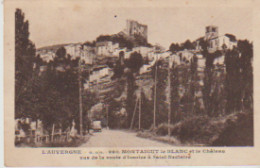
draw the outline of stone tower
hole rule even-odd
[[[219,37],[218,36],[218,27],[216,26],[214,26],[210,25],[212,26],[207,26],[206,29],[205,36],[205,40],[209,40],[215,38]]]
[[[146,40],[147,40],[148,25],[147,27],[147,25],[141,24],[136,21],[132,20],[127,20],[126,29],[127,36],[128,35],[134,37],[136,35],[138,35],[142,37]]]

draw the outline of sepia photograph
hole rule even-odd
[[[252,30],[253,13],[250,8],[216,8],[211,6],[194,8],[139,8],[93,8],[76,5],[63,7],[52,5],[42,5],[35,9],[29,7],[25,8],[17,6],[14,12],[15,29],[14,46],[15,60],[14,131],[14,144],[16,148],[32,147],[177,147],[254,147],[254,111],[253,66],[254,50]]]

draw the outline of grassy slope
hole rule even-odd
[[[200,117],[193,117],[184,120],[174,125],[170,125],[171,129],[171,135],[176,139],[175,141],[167,142],[178,146],[180,145],[191,146],[253,146],[253,114],[240,112],[241,113],[236,113],[223,117],[216,118]],[[139,133],[138,136],[166,142],[165,141],[165,137],[168,133],[168,124],[161,124],[158,128],[151,133]]]

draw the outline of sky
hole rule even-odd
[[[237,8],[229,7],[218,8],[214,7],[164,7],[156,8],[138,7],[134,8],[130,7],[118,8],[108,7],[100,5],[99,7],[95,8],[80,6],[59,6],[61,7],[47,5],[43,5],[36,8],[20,7],[25,14],[25,18],[29,20],[30,26],[30,39],[35,43],[37,48],[55,44],[82,42],[95,40],[96,37],[100,35],[113,34],[117,33],[126,28],[126,19],[132,19],[144,24],[148,25],[148,42],[155,44],[159,44],[166,48],[173,42],[181,43],[188,39],[193,40],[197,39],[205,34],[205,27],[208,25],[214,25],[219,27],[219,34],[223,34],[228,33],[233,34],[240,39],[252,39],[252,13],[251,9],[241,7]]]

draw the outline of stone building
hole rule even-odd
[[[49,62],[53,60],[55,56],[55,52],[48,50],[44,50],[46,49],[42,50],[38,50],[36,51],[36,55],[39,55],[42,60],[46,62]]]
[[[184,50],[178,51],[177,54],[180,58],[180,60],[184,63],[190,63],[192,58],[193,58],[194,54],[192,51],[185,49]]]
[[[237,47],[237,42],[235,38],[231,38],[235,36],[231,35],[225,34],[226,35],[222,35],[215,38],[209,39],[209,45],[208,49],[211,53],[216,51],[218,50],[229,49],[233,49],[236,45]]]
[[[117,49],[118,51],[119,47],[119,43],[114,43],[111,41],[100,41],[102,42],[97,42],[96,45],[96,54],[99,56],[109,56],[114,57],[116,52]]]
[[[148,57],[148,54],[154,51],[152,47],[140,46],[136,46],[138,47],[135,47],[131,50],[134,52],[140,53],[143,57]]]
[[[205,36],[200,38],[197,40],[196,41],[196,50],[198,51],[202,49],[201,45],[201,41],[204,40],[207,44],[207,46],[209,53],[213,53],[218,50],[228,49],[232,49],[237,46],[237,41],[235,36],[231,34],[229,34],[219,35],[219,30],[217,26],[207,26],[205,32]]]
[[[219,37],[218,36],[219,31],[218,33],[218,27],[216,26],[207,26],[206,29],[205,36],[205,40],[209,40],[215,38]]]
[[[148,26],[143,24],[138,23],[137,21],[131,20],[127,20],[126,31],[127,35],[134,37],[136,35],[138,35],[142,37],[146,40],[147,40]]]
[[[75,59],[81,57],[81,60],[85,62],[87,64],[93,64],[93,62],[95,54],[95,47],[92,47],[87,45],[83,45],[79,43],[75,43],[77,44],[70,44],[63,47],[66,49],[66,54],[71,56],[71,59]]]
[[[80,56],[81,52],[80,54],[82,48],[81,45],[82,44],[67,44],[69,45],[65,45],[64,47],[66,50],[66,54],[71,56],[71,59],[74,59]]]
[[[92,64],[94,63],[95,55],[95,47],[90,46],[86,45],[83,45],[83,51],[81,57],[82,61],[83,59],[85,63],[88,64]]]

